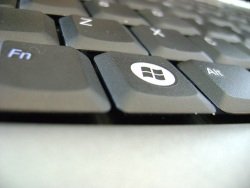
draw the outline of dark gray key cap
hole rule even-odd
[[[239,49],[239,50],[243,52],[249,56],[250,56],[250,52],[249,48],[248,48],[242,43],[234,43],[233,46],[234,46]],[[248,66],[245,66],[245,68],[250,69],[249,65],[250,67],[249,63],[250,65],[250,61],[247,62]]]
[[[7,41],[1,46],[0,67],[0,111],[43,112],[105,112],[109,110],[110,105],[99,82],[89,59],[81,53],[76,50],[67,47],[43,45],[17,42],[11,42]]]
[[[243,39],[243,43],[246,47],[250,49],[250,32],[246,31],[243,31],[242,33]]]
[[[59,44],[58,37],[57,38],[56,28],[53,20],[47,16],[41,13],[33,11],[21,10],[10,8],[0,8],[0,41],[9,40],[37,43],[46,44]]]
[[[115,3],[110,3],[103,0],[98,0],[100,1],[95,1],[87,2],[85,3],[86,7],[89,11],[91,15],[95,18],[97,18],[108,19],[117,21],[122,24],[131,25],[148,25],[146,21],[141,18],[138,14],[128,7],[124,5],[122,5]]]
[[[223,27],[219,27],[215,25],[210,23],[207,23],[200,27],[199,28],[204,36],[211,38],[217,39],[221,39],[229,42],[236,43],[241,42],[242,40],[240,36],[234,32],[229,28]]]
[[[4,7],[15,8],[16,6],[17,1],[15,0],[0,0],[0,7]]]
[[[196,3],[196,9],[195,9],[197,13],[201,14],[205,16],[209,16],[210,15],[214,16],[221,17],[224,15],[222,11],[222,10],[223,9],[216,6],[210,5],[203,3]]]
[[[146,50],[140,45],[128,30],[120,24],[115,21],[98,19],[87,18],[78,16],[71,16],[69,17],[65,17],[60,19],[60,23],[65,41],[67,46],[70,46],[77,49],[97,51],[114,51],[131,53],[140,54],[147,54]]]
[[[220,11],[214,12],[213,10],[212,12],[205,9],[203,10],[198,9],[197,11],[196,9],[196,12],[205,18],[210,16],[214,16],[219,18],[223,17],[223,13]]]
[[[250,56],[235,45],[222,40],[216,40],[209,38],[204,38],[204,39],[198,36],[194,36],[196,37],[190,37],[191,41],[210,56],[216,63],[228,64],[241,66],[246,68],[250,68]]]
[[[228,27],[232,29],[232,31],[233,31],[239,34],[241,33],[241,31],[237,25],[232,22],[229,21],[224,18],[220,18],[212,16],[208,16],[210,17],[207,17],[207,21],[211,23],[220,27]]]
[[[224,7],[220,5],[222,4],[220,4],[216,3],[218,4],[212,3],[212,4],[208,2],[204,1],[196,1],[195,5],[196,3],[196,8],[203,8],[209,11],[216,11],[220,10],[220,8]]]
[[[167,61],[161,58],[155,57],[133,55],[118,53],[105,53],[95,57],[95,61],[116,106],[120,110],[127,113],[214,113],[215,111],[214,107],[200,93],[176,68]]]
[[[179,1],[173,1],[173,8],[176,9],[181,9],[185,11],[186,10],[188,11],[192,11],[194,9],[194,5],[192,1],[181,1],[177,0]]]
[[[172,9],[172,13],[178,17],[180,18],[187,19],[191,19],[197,23],[198,24],[203,24],[204,22],[204,20],[202,16],[193,11],[189,11],[181,9],[174,8],[176,9]]]
[[[247,24],[243,23],[245,24],[239,24],[239,28],[242,30],[250,33],[250,25],[248,24]],[[245,34],[243,33],[242,33],[243,35]]]
[[[166,0],[161,2],[160,1],[161,9],[169,8],[173,8],[174,4],[175,3],[171,0]]]
[[[132,30],[137,37],[139,39],[152,55],[164,57],[164,58],[177,61],[196,60],[212,62],[212,61],[204,51],[202,51],[192,43],[189,39],[184,36],[183,36],[177,32],[170,30],[159,29],[146,26],[136,26],[138,27],[133,27]]]
[[[103,1],[111,3],[115,3],[117,1],[115,0],[103,0]],[[79,0],[82,2],[90,2],[94,0],[92,0]]]
[[[250,114],[250,74],[247,70],[242,68],[238,66],[227,65],[196,62],[184,62],[179,65],[180,69],[189,77],[208,98],[219,108],[223,111],[230,113],[243,114]]]
[[[228,12],[229,15],[227,17],[228,20],[234,22],[238,24],[243,24],[247,25],[248,24],[247,19],[239,15],[232,15],[229,13]]]
[[[154,9],[158,8],[156,9],[160,8],[160,5],[157,3],[153,1],[147,0],[118,0],[118,2],[121,2],[119,3],[124,4],[128,6],[132,9],[140,10],[149,9]]]
[[[153,9],[155,10],[144,10],[140,11],[140,14],[153,26],[157,28],[165,29],[169,29],[177,31],[184,35],[200,35],[200,31],[189,23],[171,14],[167,14],[157,9]]]
[[[22,9],[26,9],[31,10],[40,11],[46,14],[59,15],[65,16],[75,14],[83,16],[88,16],[88,15],[82,5],[79,0],[20,0],[20,8]]]

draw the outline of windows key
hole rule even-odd
[[[166,114],[211,114],[215,113],[215,109],[213,105],[168,61],[159,57],[152,57],[139,55],[125,54],[114,52],[110,52],[99,55],[94,58],[96,64],[107,88],[114,103],[117,109],[125,113]]]

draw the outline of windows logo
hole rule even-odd
[[[165,80],[165,77],[163,71],[158,69],[159,70],[148,68],[150,67],[141,67],[141,70],[144,77],[149,77],[154,78],[158,80]]]
[[[136,62],[131,65],[131,71],[139,78],[151,84],[159,86],[169,86],[173,85],[176,81],[175,77],[171,72],[164,68],[155,64],[148,63],[142,62]]]

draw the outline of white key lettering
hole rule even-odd
[[[108,2],[106,1],[99,1],[98,5],[99,3],[99,6],[103,7],[107,7],[106,8],[110,6]]]
[[[159,17],[163,17],[164,15],[164,14],[161,10],[157,9],[153,9],[152,12],[153,15]]]
[[[32,56],[32,54],[27,52],[24,52],[20,49],[11,49],[11,50],[8,54],[8,58],[13,58],[11,57],[17,56],[20,60],[27,59],[25,60],[30,60]]]
[[[92,27],[93,25],[91,23],[93,20],[89,18],[85,18],[83,17],[79,19],[81,19],[81,20],[79,24],[82,25]]]
[[[212,38],[208,37],[205,37],[204,40],[209,44],[213,46],[217,46],[216,40],[215,42]]]
[[[153,35],[155,36],[159,36],[163,38],[165,38],[165,36],[162,32],[161,29],[151,28],[150,28],[152,32],[153,30]]]
[[[216,76],[223,77],[224,76],[221,72],[220,70],[216,69],[212,68],[214,69],[210,68],[207,68],[207,71],[210,76],[212,74]]]

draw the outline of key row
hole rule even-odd
[[[248,25],[244,18],[240,19],[234,15],[230,15],[228,20],[221,16],[210,14],[202,15],[201,13],[181,8],[169,7],[163,6],[167,3],[165,1],[162,6],[158,6],[158,8],[154,8],[154,6],[149,7],[149,6],[144,7],[147,11],[143,9],[139,9],[139,14],[129,7],[125,5],[116,3],[112,3],[103,0],[86,2],[85,1],[85,9],[78,0],[59,2],[44,1],[43,3],[34,1],[29,1],[25,0],[20,2],[20,8],[30,10],[36,11],[40,11],[46,14],[65,16],[72,15],[90,16],[96,18],[109,19],[117,21],[123,24],[132,25],[148,24],[144,19],[148,20],[151,24],[158,27],[163,28],[167,27],[168,25],[177,27],[181,27],[178,31],[180,32],[187,27],[192,31],[186,32],[183,34],[189,35],[202,34],[199,30],[191,24],[186,21],[191,19],[191,20],[205,27],[207,22],[212,23],[217,26],[224,27],[228,28],[235,32],[234,35],[241,34],[241,30],[249,32]],[[160,19],[157,17],[163,17],[168,19]],[[138,2],[132,1],[133,4]],[[139,1],[143,4],[144,1]],[[145,15],[145,18],[140,17]],[[156,2],[152,2],[150,4],[154,3]],[[151,12],[153,13],[151,16]]]
[[[222,6],[215,6],[200,2],[190,1],[185,1],[161,0],[157,1],[147,0],[117,0],[119,1],[111,0],[90,0],[92,1],[70,0],[65,1],[60,0],[56,0],[52,1],[46,0],[41,1],[39,0],[21,0],[18,4],[18,8],[23,9],[40,11],[46,14],[58,15],[62,16],[69,15],[76,15],[87,16],[88,14],[84,7],[85,6],[90,13],[95,15],[108,13],[109,15],[116,14],[120,14],[124,16],[128,13],[134,16],[135,14],[132,10],[156,9],[167,10],[181,17],[186,18],[192,18],[196,20],[200,20],[200,16],[204,16],[206,17],[210,15],[222,18],[223,17],[229,20],[234,22],[238,22],[246,24],[249,19],[249,13],[243,9],[239,10],[228,7]],[[0,7],[11,7],[13,8],[17,6],[17,0],[2,0],[0,3]],[[227,11],[222,11],[225,9]]]
[[[175,66],[163,58],[138,55],[127,54],[116,52],[110,52],[101,54],[94,57],[94,66],[88,58],[82,53],[72,48],[60,46],[25,43],[21,42],[6,41],[2,43],[1,47],[0,66],[0,112],[41,112],[50,113],[54,112],[65,113],[101,113],[108,112],[111,108],[110,102],[107,95],[109,95],[116,108],[122,112],[135,114],[139,113],[162,114],[213,114],[218,112],[217,108],[229,113],[244,114],[250,114],[250,74],[247,70],[237,66],[207,63],[195,61],[182,62]],[[94,68],[97,68],[104,85],[101,84]],[[103,86],[108,90],[104,92]]]
[[[213,17],[208,19],[210,22],[202,25],[202,26],[195,23],[195,21],[199,23],[204,19],[199,19],[194,17],[194,20],[187,20],[188,16],[185,13],[180,19],[175,15],[171,13],[165,13],[159,10],[144,10],[140,11],[140,16],[131,10],[127,9],[123,9],[120,5],[106,5],[109,7],[101,7],[105,10],[99,10],[101,9],[98,5],[92,4],[95,2],[89,2],[88,7],[94,11],[92,15],[94,18],[98,18],[114,20],[126,25],[148,25],[148,23],[152,26],[163,29],[169,29],[177,31],[184,35],[189,35],[187,36],[195,35],[199,35],[208,36],[213,38],[217,38],[225,40],[229,42],[241,42],[243,38],[244,40],[248,40],[249,37],[245,38],[240,35],[244,32],[249,32],[250,30],[246,24],[242,24],[242,30],[239,30],[237,26],[231,23],[218,18]],[[23,11],[15,12],[15,9],[0,9],[4,12],[3,19],[5,24],[15,24],[10,22],[20,21],[22,23],[28,18],[23,19],[24,14],[35,14],[35,12]],[[12,15],[16,14],[16,20],[14,19],[10,20],[8,15]],[[32,23],[39,23],[38,20],[33,20]],[[17,19],[17,16],[21,18]],[[196,15],[191,15],[192,16]]]
[[[89,51],[96,51],[103,52],[112,51],[137,54],[159,56],[169,60],[178,61],[196,60],[201,61],[238,65],[250,69],[250,51],[240,43],[235,44],[210,37],[203,38],[200,36],[187,37],[179,33],[172,30],[160,29],[156,27],[142,26],[144,25],[132,27],[130,30],[115,21],[76,16],[69,16],[60,18],[59,22],[64,40],[66,45],[80,50]],[[38,12],[1,8],[2,15],[0,25],[0,41],[11,40],[27,42],[44,44],[59,45],[59,42],[54,22],[50,17]],[[22,20],[28,20],[23,23]]]

